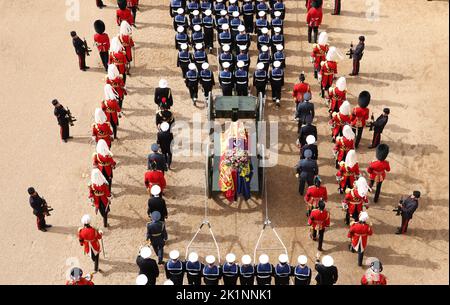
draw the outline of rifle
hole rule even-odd
[[[66,115],[69,122],[70,126],[74,126],[74,122],[78,120],[72,115],[70,110],[68,110],[70,109],[66,107],[67,115]]]
[[[92,52],[92,51],[89,47],[85,38],[82,39],[84,39],[83,41],[85,48],[87,57],[88,56],[90,56],[90,52]]]
[[[372,131],[374,126],[374,121],[375,121],[373,113],[372,113],[371,117],[371,121],[369,122],[368,122],[367,126],[369,127],[369,131]]]
[[[352,59],[353,57],[354,52],[353,47],[353,43],[351,42],[349,50],[346,54],[348,57],[349,55],[349,59]]]

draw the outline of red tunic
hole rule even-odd
[[[120,74],[125,74],[126,70],[126,65],[128,62],[125,52],[121,51],[122,52],[110,52],[109,55],[109,64],[113,64],[117,66],[118,69]]]
[[[139,5],[139,0],[127,0],[127,7],[130,8],[134,7]]]
[[[117,93],[120,99],[122,99],[127,93],[125,88],[125,84],[123,78],[120,76],[118,76],[118,77],[112,80],[110,80],[107,76],[106,79],[106,83],[111,85]]]
[[[358,192],[357,189],[353,188],[352,190],[345,195],[343,202],[344,204],[348,205],[348,211],[351,216],[355,211],[356,210],[358,214],[362,211],[363,207],[363,205],[368,203],[368,199],[367,196],[361,197]]]
[[[359,245],[363,253],[367,245],[368,237],[372,235],[373,233],[371,226],[369,224],[365,223],[354,222],[354,223],[350,225],[350,230],[349,228],[348,236],[351,240],[351,244],[354,250],[358,252]]]
[[[369,110],[368,108],[355,107],[352,111],[352,115],[351,124],[352,126],[357,128],[361,127],[365,127],[366,123],[366,122],[369,118]]]
[[[336,140],[335,145],[333,150],[338,153],[336,157],[338,162],[345,160],[346,155],[349,150],[354,149],[354,140],[350,140],[344,137],[337,137]]]
[[[125,51],[128,62],[131,62],[132,60],[132,47],[134,47],[134,42],[131,36],[127,35],[121,35],[120,34],[119,39],[125,49]]]
[[[66,282],[66,285],[72,285],[76,286],[78,285],[82,286],[84,285],[91,286],[95,284],[92,281],[88,280],[85,278],[80,278],[80,280],[76,281],[71,280]]]
[[[356,177],[360,175],[360,172],[358,163],[357,163],[352,167],[351,168],[345,165],[345,162],[341,162],[339,171],[336,174],[337,177],[341,177],[342,178],[339,183],[340,187],[344,189],[347,183],[348,178],[350,181],[349,185],[352,187],[356,178]]]
[[[326,61],[326,55],[329,49],[329,45],[327,44],[324,45],[314,44],[313,51],[312,49],[311,56],[314,60],[314,67],[315,69],[319,69],[320,68],[320,64],[322,61]]]
[[[120,25],[123,20],[127,21],[130,25],[134,25],[134,19],[131,10],[127,9],[121,10],[122,9],[118,9],[117,11],[116,9],[116,15],[117,25],[120,26]]]
[[[387,281],[385,276],[382,274],[378,274],[371,272],[372,273],[368,273],[364,274],[361,280],[361,285],[387,285]]]
[[[97,153],[93,153],[93,165],[98,168],[101,172],[105,171],[107,177],[112,177],[113,169],[115,167],[116,163],[114,159],[110,156],[109,155],[105,156],[101,155]]]
[[[104,100],[101,104],[102,109],[105,113],[108,120],[108,122],[114,121],[114,122],[117,126],[119,122],[118,118],[118,115],[121,111],[120,107],[117,101],[115,100]]]
[[[374,180],[376,182],[383,182],[386,176],[386,171],[389,172],[390,170],[390,165],[388,161],[384,160],[385,161],[375,160],[370,163],[367,169],[367,173],[368,172],[370,176],[370,180]]]
[[[309,9],[306,17],[306,23],[311,27],[318,27],[320,26],[322,21],[323,15],[322,9],[317,9],[313,7]]]
[[[351,120],[351,116],[349,115],[344,115],[338,112],[333,112],[331,122],[333,127],[332,128],[332,135],[335,139],[341,131],[344,126],[350,124]]]
[[[330,214],[326,209],[322,211],[319,209],[314,209],[311,213],[308,219],[308,224],[314,229],[320,230],[330,226]]]
[[[345,100],[346,100],[346,96],[347,90],[341,91],[335,86],[334,86],[329,89],[329,97],[330,101],[329,108],[329,112],[338,112],[340,107]]]
[[[100,252],[101,252],[99,239],[102,239],[102,234],[99,233],[95,228],[89,227],[82,227],[84,228],[79,228],[78,235],[79,241],[81,246],[84,246],[84,253],[86,254],[90,254],[92,250],[95,255],[96,255]]]
[[[101,139],[105,140],[108,145],[108,147],[111,147],[111,140],[113,133],[113,132],[109,123],[110,122],[106,122],[102,124],[93,124],[92,135],[95,139],[96,143]]]
[[[153,185],[159,185],[161,189],[163,192],[166,186],[166,181],[163,172],[159,170],[150,170],[145,173],[144,182],[144,183],[148,190],[149,188],[150,190]]]
[[[322,82],[321,80],[322,87],[327,88],[325,87],[330,86],[333,84],[334,76],[334,75],[338,73],[337,66],[337,62],[333,61],[325,61],[321,63],[321,66],[320,73],[322,77]]]
[[[303,101],[303,95],[307,92],[311,93],[310,85],[307,83],[299,83],[294,86],[294,87],[292,95],[295,99],[297,104],[298,103]]]
[[[101,185],[90,184],[89,187],[89,198],[93,199],[95,207],[99,210],[99,206],[101,203],[105,207],[105,211],[109,204],[109,200],[108,200],[111,194],[110,193],[109,187],[106,183]]]
[[[110,47],[110,42],[108,34],[104,33],[102,34],[98,34],[98,33],[94,35],[94,40],[99,52],[108,52]]]
[[[326,202],[328,199],[327,194],[327,190],[325,186],[316,187],[315,185],[308,187],[306,193],[304,197],[305,202],[311,207],[317,208],[318,203],[320,199],[322,199]]]

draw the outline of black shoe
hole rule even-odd
[[[66,144],[68,141],[67,139],[63,139],[63,140]]]
[[[323,251],[323,249],[322,248],[318,248],[318,251]]]
[[[395,234],[400,235],[402,234],[401,230],[397,230],[395,233]]]
[[[161,260],[162,261],[158,261],[159,266],[160,265],[164,265],[165,263],[165,262]]]
[[[46,223],[45,228],[51,228],[53,226],[49,224],[47,224]]]
[[[91,68],[89,66],[85,66],[84,70],[85,68],[86,70]]]
[[[377,147],[371,145],[367,147],[369,148],[367,149],[373,149]]]
[[[40,228],[39,230],[43,232],[47,232],[48,231],[44,228]]]

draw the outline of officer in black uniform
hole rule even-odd
[[[164,264],[163,258],[164,252],[165,241],[163,235],[165,228],[165,223],[161,221],[161,215],[158,211],[154,211],[151,215],[151,222],[147,222],[147,240],[149,240],[154,250],[158,257],[158,264]]]
[[[233,74],[229,71],[230,65],[231,64],[227,61],[222,64],[223,69],[219,74],[219,82],[222,89],[222,92],[223,96],[232,96],[233,94],[234,81],[233,80]]]
[[[171,90],[168,86],[168,82],[164,79],[160,79],[159,83],[157,88],[155,88],[154,97],[154,103],[159,107],[157,108],[171,109],[169,108],[173,106],[173,99],[172,95]],[[165,101],[163,102],[164,97]]]
[[[272,93],[272,98],[275,102],[277,107],[280,107],[281,93],[282,88],[284,85],[284,72],[282,68],[281,67],[281,62],[277,61],[275,61],[271,70],[270,74],[270,78]]]
[[[307,150],[311,150],[312,154],[313,154],[311,158],[311,159],[316,160],[318,160],[318,146],[316,142],[316,137],[315,139],[314,135],[310,135],[306,137],[306,144],[301,147],[300,152],[300,159],[304,159],[305,158],[304,153]]]
[[[295,176],[299,178],[299,191],[300,195],[304,196],[305,182],[310,186],[314,184],[314,178],[318,173],[318,168],[317,161],[312,159],[312,150],[305,150],[304,154],[305,158],[300,160],[296,166],[297,175]]]
[[[252,258],[248,255],[244,255],[242,258],[242,264],[239,269],[239,277],[240,285],[254,285],[254,278],[256,274],[255,266],[252,263]]]
[[[419,200],[421,194],[420,191],[414,191],[412,195],[405,199],[400,200],[398,207],[399,210],[402,218],[401,227],[399,227],[396,233],[397,234],[405,234],[407,231],[408,226],[409,222],[412,218],[414,213],[418,207],[418,198]]]
[[[198,254],[195,252],[191,252],[188,257],[188,259],[185,263],[185,271],[187,276],[188,284],[191,285],[201,285],[201,280],[202,272],[204,265],[200,262],[198,260]]]
[[[288,262],[288,257],[286,254],[282,254],[280,255],[279,256],[279,262],[275,267],[274,277],[275,279],[275,285],[289,285],[290,275],[291,277],[292,272],[292,268]]]
[[[157,166],[157,170],[160,170],[164,172],[168,170],[167,167],[164,156],[160,153],[158,152],[159,150],[159,146],[157,143],[153,143],[151,146],[152,153],[148,155],[147,160],[147,167],[149,171],[151,168],[151,164],[156,161]]]
[[[307,136],[312,135],[317,139],[317,128],[316,126],[312,124],[312,118],[310,117],[305,118],[306,124],[302,125],[299,131],[298,130],[299,135],[298,139],[298,143],[301,147],[308,143],[306,141]]]
[[[71,31],[70,35],[71,35],[74,48],[79,60],[79,66],[80,70],[85,71],[91,67],[86,66],[85,57],[86,59],[86,54],[88,54],[88,50],[83,40],[80,39],[75,31]]]
[[[375,148],[380,144],[381,140],[381,135],[388,121],[388,117],[390,113],[390,109],[388,108],[384,108],[382,114],[372,123],[373,131],[373,137],[371,145],[367,148],[371,149]]]
[[[267,71],[265,70],[264,63],[260,61],[257,65],[253,75],[253,87],[255,87],[257,92],[258,97],[260,92],[264,97],[266,94],[266,87],[268,80]]]
[[[365,38],[364,36],[360,36],[359,38],[359,42],[358,44],[353,51],[353,56],[352,54],[353,62],[353,68],[352,73],[348,74],[351,76],[355,76],[359,74],[360,65],[360,61],[362,58],[364,53],[365,45]]]
[[[143,246],[140,250],[139,254],[136,259],[136,264],[138,265],[139,269],[139,274],[145,274],[148,280],[146,285],[155,285],[156,283],[156,279],[159,275],[159,270],[156,261],[150,257],[152,253],[151,248],[147,246]]]
[[[60,130],[61,139],[65,142],[67,142],[67,140],[72,138],[69,134],[69,124],[70,124],[67,110],[58,102],[59,101],[55,99],[51,102],[54,107],[54,115],[56,116]]]
[[[307,257],[304,255],[300,255],[298,258],[298,264],[294,269],[293,273],[294,277],[294,281],[295,285],[310,285],[312,274],[311,268],[306,265],[307,261]]]
[[[245,69],[245,64],[242,60],[236,63],[238,68],[235,72],[234,75],[236,86],[236,92],[238,96],[248,96],[248,73]]]
[[[182,72],[182,77],[185,78],[186,74],[189,69],[188,67],[192,60],[192,56],[188,49],[188,43],[184,43],[180,45],[180,50],[178,53],[177,63],[177,67],[180,67]]]
[[[239,265],[235,263],[236,257],[233,253],[230,253],[226,255],[226,263],[222,265],[223,279],[224,285],[228,286],[232,286],[236,285],[239,274]]]
[[[209,68],[209,64],[206,62],[202,64],[202,69],[200,72],[200,82],[203,88],[205,100],[208,98],[209,94],[212,90],[215,85],[214,75],[212,71]]]
[[[192,99],[193,105],[196,106],[196,102],[198,97],[198,91],[199,75],[197,71],[197,67],[196,67],[195,63],[190,63],[188,66],[188,70],[186,74],[185,82],[186,86],[189,90],[191,99]]]
[[[37,217],[37,227],[40,231],[44,232],[48,231],[45,229],[52,227],[51,225],[47,224],[46,225],[45,217],[50,215],[48,212],[47,205],[46,201],[42,198],[38,194],[33,187],[29,187],[27,191],[30,196],[29,201],[30,205],[33,210],[33,214]]]
[[[170,260],[165,264],[165,268],[166,278],[170,280],[175,284],[173,285],[183,285],[183,281],[185,269],[185,267],[183,263],[179,258],[180,253],[176,250],[172,250],[169,254]]]
[[[213,49],[214,33],[214,20],[212,16],[212,10],[208,9],[204,11],[204,16],[202,21],[203,25],[204,36],[205,44],[205,48],[209,50],[210,54],[211,53]]]
[[[212,255],[208,255],[205,260],[207,264],[204,267],[202,271],[203,280],[205,285],[218,285],[219,281],[222,276],[222,271],[220,267],[220,266],[215,265],[215,257]]]
[[[300,129],[302,124],[306,124],[306,120],[309,119],[314,119],[315,113],[314,109],[314,105],[311,101],[310,103],[311,98],[311,94],[309,92],[305,92],[303,97],[304,101],[297,104],[296,115],[296,119],[298,119],[298,124]]]
[[[166,161],[167,167],[169,170],[171,167],[172,159],[172,155],[171,146],[173,139],[174,139],[173,134],[170,130],[170,124],[167,122],[163,122],[160,126],[160,130],[157,134],[157,142],[159,145],[161,149],[161,151],[164,156]]]
[[[265,254],[261,254],[259,258],[259,262],[256,267],[256,280],[258,285],[271,285],[272,276],[274,275],[274,269],[273,265],[269,262],[269,256]]]

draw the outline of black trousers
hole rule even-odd
[[[318,33],[318,28],[317,26],[315,27],[308,26],[308,42],[310,43],[315,42],[313,43],[317,43]],[[314,31],[314,35],[312,40],[312,35]]]
[[[69,123],[65,123],[67,124],[60,125],[60,135],[62,140],[64,140],[68,139],[70,135],[69,128]]]
[[[358,248],[358,266],[362,266],[363,258],[364,254],[364,250],[363,252],[360,246]]]
[[[188,87],[191,99],[198,98],[198,84],[194,83],[187,85]]]
[[[213,48],[214,34],[214,33],[213,29],[204,29],[204,37],[205,47],[208,48]]]
[[[319,229],[319,232],[318,236],[319,234],[318,245],[318,250],[322,250],[322,246],[323,242],[325,229],[321,229],[320,231]],[[317,230],[313,229],[312,237],[315,239],[317,236]]]
[[[37,226],[38,230],[43,229],[45,229],[46,225],[45,216],[44,214],[38,214],[37,216],[36,214],[37,220]]]
[[[222,92],[223,96],[232,96],[233,92],[233,88],[232,85],[222,85]]]
[[[271,277],[263,278],[261,278],[257,276],[256,278],[257,284],[258,285],[271,285]]]
[[[235,276],[225,276],[224,274],[223,279],[224,285],[229,286],[235,286],[237,283],[238,276],[237,275]]]
[[[154,251],[158,257],[158,263],[162,262],[163,261],[164,249],[164,244],[162,243],[151,243],[154,250]]]
[[[408,226],[410,219],[411,218],[407,218],[402,216],[401,226],[400,229],[402,234],[405,234],[407,231]]]
[[[271,82],[272,96],[273,100],[274,99],[280,100],[281,98],[281,93],[282,87],[280,83],[278,82]]]
[[[188,284],[191,285],[201,285],[201,276],[200,274],[196,275],[192,275],[188,273],[187,276]]]
[[[117,132],[118,126],[116,125],[119,125],[115,123],[113,119],[111,119],[110,122],[110,124],[113,130],[113,135],[115,140],[117,137]]]
[[[172,152],[170,151],[162,151],[162,153],[165,159],[166,163],[170,169],[170,166],[172,162]]]
[[[289,285],[289,276],[282,277],[276,276],[274,277],[275,281],[275,285]]]
[[[204,278],[204,284],[207,285],[218,285],[219,283],[219,279],[216,279],[212,280]]]
[[[96,256],[91,250],[91,258],[94,263],[94,270],[97,271],[99,270],[99,258],[100,254],[99,252]]]
[[[236,91],[238,96],[248,96],[248,87],[249,86],[245,85],[236,84]]]
[[[300,195],[304,195],[305,184],[307,183],[309,187],[310,186],[314,184],[313,179],[304,179],[300,178],[299,181],[299,191]]]
[[[335,0],[334,3],[334,7],[333,14],[338,15],[340,15],[341,9],[341,0]]]
[[[360,64],[360,60],[354,58],[353,61],[353,69],[352,74],[357,75],[359,74]]]
[[[254,29],[253,15],[244,15],[243,19],[247,34],[248,33],[253,33]]]
[[[106,71],[108,70],[108,66],[109,56],[108,52],[99,52],[100,57]]]
[[[381,133],[377,132],[374,131],[373,135],[372,144],[371,146],[373,147],[377,147],[380,144],[381,140]]]
[[[245,277],[241,276],[239,277],[240,285],[254,285],[254,276],[249,277]]]
[[[106,209],[106,205],[105,205],[101,202],[100,201],[99,207],[99,211],[103,219],[103,223],[104,227],[107,227],[108,223],[107,221],[109,210],[109,205]]]
[[[261,92],[264,98],[266,95],[266,86],[257,86],[256,88],[257,92],[257,96],[259,96],[260,91]]]
[[[205,100],[209,95],[209,94],[212,90],[212,85],[208,84],[203,84],[202,86],[203,88]]]
[[[351,217],[356,221],[360,220],[359,219],[359,214],[356,208],[355,208],[354,212],[351,216],[347,208],[346,213],[345,222],[348,226],[350,223],[350,217]]]
[[[365,127],[359,127],[357,128],[352,128],[352,129],[356,136],[355,139],[355,149],[358,148],[359,144],[361,140],[364,128]]]
[[[374,199],[374,202],[378,202],[378,201],[381,191],[382,182],[378,182],[376,188]],[[374,180],[370,180],[370,187],[372,188],[375,182]]]
[[[87,54],[83,53],[81,54],[77,54],[79,62],[79,68],[80,70],[84,70],[86,67],[85,59],[86,55]]]
[[[137,8],[138,7],[134,6],[129,9],[131,10],[133,17],[134,23],[136,23],[137,9]]]

